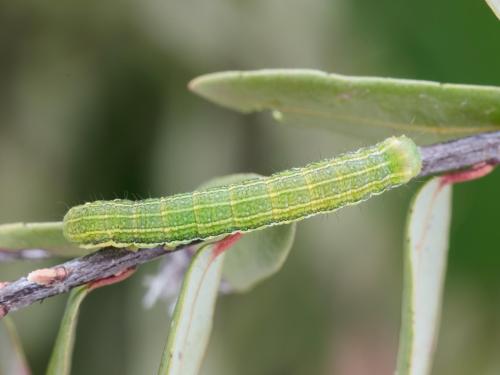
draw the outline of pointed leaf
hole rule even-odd
[[[191,90],[209,100],[226,107],[244,112],[272,110],[277,120],[286,123],[290,122],[306,126],[322,127],[334,131],[360,135],[364,137],[371,135],[379,138],[388,134],[406,134],[415,137],[422,143],[428,143],[486,131],[500,130],[500,88],[496,87],[452,84],[442,84],[434,82],[372,77],[351,77],[311,70],[302,70],[284,69],[241,72],[224,72],[205,75],[194,79],[189,86]]]
[[[194,256],[188,270],[185,275],[179,296],[177,301],[171,323],[170,331],[158,374],[173,375],[193,375],[197,374],[201,365],[211,332],[213,316],[218,293],[223,262],[224,254],[218,255],[216,251],[217,245],[208,244],[201,247]]]
[[[55,255],[68,257],[88,254],[90,250],[82,249],[75,245],[70,243],[64,238],[62,230],[62,222],[46,222],[44,223],[13,223],[0,225],[0,249],[6,251],[14,251],[28,249],[43,249]]]
[[[27,361],[25,355],[20,339],[13,321],[9,316],[5,316],[0,323],[0,374],[19,375],[27,375],[31,374],[31,371]]]
[[[433,178],[422,187],[414,199],[410,208],[407,225],[405,257],[405,273],[401,330],[397,369],[397,375],[425,375],[430,373],[438,332],[444,280],[446,270],[451,212],[451,185],[442,183],[442,178]]]
[[[225,258],[222,277],[224,282],[228,283],[231,291],[242,292],[247,291],[261,281],[269,277],[278,271],[285,261],[291,249],[295,237],[296,223],[274,226],[250,233],[245,233],[241,239],[225,254]],[[261,177],[259,174],[236,174],[214,179],[203,185],[199,188],[204,188],[240,182],[246,179]]]

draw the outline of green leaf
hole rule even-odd
[[[487,3],[498,18],[500,19],[500,0],[486,0]]]
[[[231,291],[240,292],[248,291],[258,283],[276,273],[281,267],[288,256],[294,241],[296,228],[296,223],[274,226],[265,229],[245,234],[225,255],[222,279],[230,285]],[[234,174],[224,177],[216,178],[201,186],[200,189],[228,184],[235,183],[251,178],[262,177],[257,174]]]
[[[95,289],[121,282],[133,274],[135,271],[133,268],[124,270],[120,273],[103,279],[99,279],[85,285],[73,289],[70,294],[67,302],[66,309],[60,327],[46,373],[49,375],[63,375],[71,373],[72,356],[80,307],[83,301],[88,294]]]
[[[29,375],[31,371],[27,361],[25,355],[20,339],[13,321],[10,317],[6,316],[2,320],[0,324],[0,374]]]
[[[246,234],[226,253],[223,271],[223,280],[230,285],[231,291],[244,292],[252,288],[258,283],[271,276],[275,273],[280,270],[288,256],[293,244],[296,230],[296,223],[271,227],[264,230]]]
[[[214,310],[219,288],[221,274],[224,257],[224,253],[218,256],[215,252],[217,245],[209,244],[201,247],[195,254],[185,275],[181,289],[175,308],[171,323],[170,331],[158,374],[179,375],[197,375],[202,362],[211,332]]]
[[[442,298],[443,287],[446,269],[451,213],[451,185],[442,183],[442,178],[432,178],[419,191],[415,197],[410,208],[407,224],[405,259],[405,274],[402,313],[402,322],[397,369],[397,375],[424,375],[430,373],[437,338]]]
[[[370,77],[351,77],[311,70],[288,70],[284,69],[241,72],[224,72],[205,75],[194,79],[189,85],[190,89],[205,98],[225,107],[244,112],[272,110],[277,120],[284,123],[295,123],[305,126],[321,127],[329,130],[360,135],[364,137],[373,136],[378,137],[403,133],[412,136],[422,143],[428,143],[488,131],[500,130],[500,88],[496,87],[452,84],[442,84],[434,82]]]
[[[91,290],[86,284],[85,286],[78,287],[72,290],[68,299],[65,312],[59,330],[46,373],[49,375],[63,375],[71,373],[72,354],[73,352],[76,329],[80,307],[82,302]]]
[[[90,250],[80,248],[75,245],[70,243],[64,238],[62,230],[62,222],[47,222],[45,223],[13,223],[0,225],[0,249],[7,251],[14,251],[26,249],[43,249],[55,255],[68,257],[77,256],[88,254]]]

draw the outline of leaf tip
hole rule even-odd
[[[206,95],[207,91],[209,91],[211,87],[220,77],[228,73],[221,72],[217,73],[212,73],[204,74],[194,78],[189,82],[187,86],[190,91],[202,96]]]

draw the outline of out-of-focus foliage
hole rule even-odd
[[[7,251],[13,251],[25,249],[31,249],[36,248],[46,250],[53,254],[59,255],[65,257],[84,255],[90,251],[69,243],[63,236],[62,226],[62,222],[46,222],[44,223],[14,223],[0,224],[0,249]]]
[[[0,222],[60,221],[67,207],[90,199],[157,196],[190,190],[214,176],[240,172],[267,174],[367,144],[363,139],[276,125],[265,115],[243,116],[214,106],[186,91],[189,79],[211,71],[269,68],[309,68],[355,75],[387,76],[457,83],[500,85],[500,24],[484,1],[432,1],[288,0],[100,1],[50,3],[31,0],[1,4],[0,18]],[[247,294],[226,296],[218,301],[213,334],[203,370],[205,374],[313,374],[391,373],[395,362],[400,314],[404,217],[412,189],[403,188],[351,209],[300,224],[293,250],[280,272]],[[443,317],[435,365],[435,374],[498,373],[500,366],[496,353],[500,344],[500,302],[498,295],[500,256],[498,250],[499,172],[480,180],[455,187],[454,211]],[[145,291],[141,279],[156,269],[154,264],[141,268],[130,282],[91,294],[82,308],[76,341],[73,374],[155,373],[163,349],[169,318],[164,304],[145,312],[140,302]],[[45,370],[67,296],[62,296],[13,314],[35,374]],[[12,279],[44,264],[0,264],[0,280]]]
[[[30,368],[27,362],[25,353],[14,323],[10,317],[4,317],[0,325],[0,346],[2,349],[0,352],[0,374],[13,374],[26,375],[30,374]]]

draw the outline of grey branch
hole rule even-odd
[[[419,176],[421,177],[451,171],[463,169],[482,163],[487,163],[495,165],[500,163],[500,131],[495,132],[484,133],[443,143],[440,143],[420,148],[423,162],[422,170]]]
[[[144,263],[169,253],[169,252],[160,247],[149,249],[143,249],[136,251],[130,251],[122,249],[107,248],[86,256],[74,259],[53,267],[53,269],[62,270],[65,277],[47,285],[42,285],[28,281],[27,277],[23,277],[0,288],[0,318],[9,312],[22,308],[55,295],[64,293],[77,286],[115,275],[127,269]],[[419,176],[428,176],[434,174],[463,169],[482,163],[496,164],[500,163],[500,130],[499,132],[485,133],[448,142],[421,147],[423,162],[423,169]]]
[[[7,285],[0,289],[0,318],[8,312],[22,308],[55,295],[67,292],[71,289],[75,287],[118,274],[126,269],[134,267],[171,252],[166,250],[162,247],[156,247],[156,248],[144,249],[137,251],[131,251],[122,249],[110,248],[106,248],[86,256],[70,260],[66,262],[53,267],[53,269],[64,269],[66,276],[64,279],[55,281],[47,285],[42,285],[28,281],[27,277],[23,277]]]

